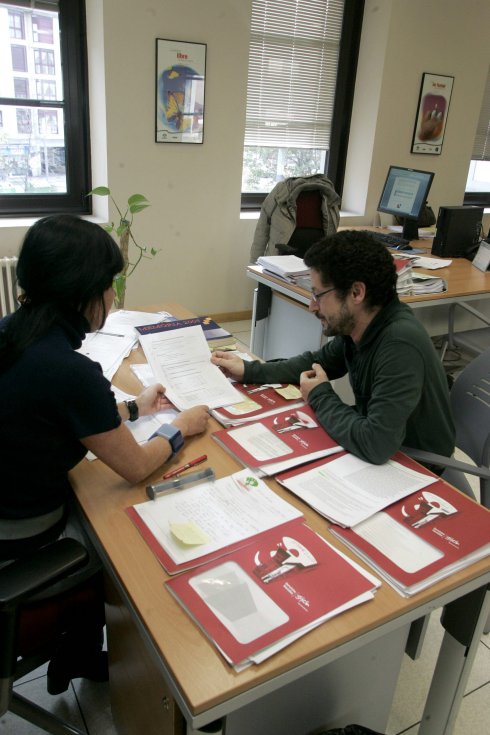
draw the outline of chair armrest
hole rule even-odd
[[[85,564],[88,559],[88,553],[82,544],[72,538],[63,538],[38,550],[27,556],[15,561],[0,569],[0,611],[15,605],[52,584]]]
[[[422,450],[402,446],[400,450],[408,456],[416,460],[424,463],[457,470],[466,473],[485,479],[490,480],[490,469],[488,468],[477,466],[452,458]]]

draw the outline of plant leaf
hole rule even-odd
[[[132,195],[128,198],[128,205],[138,204],[142,203],[146,203],[149,207],[149,203],[147,198],[143,195],[137,193]]]
[[[136,213],[141,211],[151,205],[142,203],[140,204],[133,204],[129,205],[129,211],[132,213]]]
[[[88,195],[109,196],[111,195],[110,189],[107,187],[103,186],[99,186],[88,192]]]

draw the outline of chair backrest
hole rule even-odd
[[[489,467],[490,461],[490,348],[470,362],[453,384],[450,395],[450,400],[456,428],[456,446],[461,450],[478,465]],[[488,507],[490,502],[490,483],[482,479],[481,483],[482,497],[482,503]]]

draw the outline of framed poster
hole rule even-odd
[[[206,44],[162,39],[156,39],[156,143],[202,143],[204,132],[204,105]]]
[[[411,149],[412,153],[439,155],[441,153],[454,77],[423,73]]]

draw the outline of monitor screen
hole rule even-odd
[[[403,219],[403,231],[402,236],[407,239],[418,239],[417,221],[427,200],[428,193],[435,173],[394,166],[390,166],[377,209],[382,212],[394,215]]]

